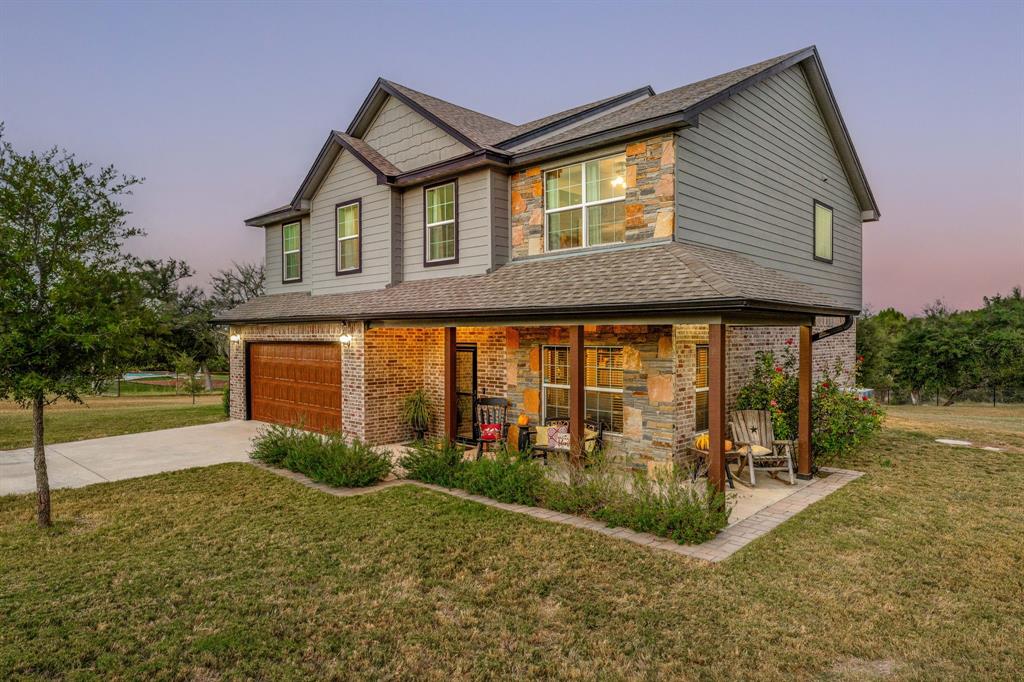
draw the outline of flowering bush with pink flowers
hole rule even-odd
[[[842,376],[842,366],[838,361],[834,369],[825,372],[821,380],[813,387],[812,404],[812,447],[817,460],[837,460],[880,428],[884,414],[876,403],[866,398],[860,399],[854,393],[844,390],[837,384],[836,377]],[[797,439],[799,391],[796,356],[792,339],[788,339],[780,356],[768,351],[758,351],[752,379],[737,393],[736,409],[767,410],[771,413],[775,437],[779,439]]]

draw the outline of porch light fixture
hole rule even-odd
[[[236,343],[240,341],[242,337],[238,334],[231,334],[229,338],[230,342]]]
[[[352,341],[352,335],[347,333],[339,336],[339,342],[344,345],[349,345]]]

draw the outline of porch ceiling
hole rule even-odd
[[[372,321],[376,324],[425,326],[489,324],[628,323],[738,322],[761,319],[766,324],[818,315],[842,315],[854,313],[809,286],[733,252],[670,241],[658,242],[533,259],[507,264],[490,273],[406,282],[384,289],[343,294],[311,295],[307,293],[281,294],[252,299],[216,318],[223,323],[332,321]]]

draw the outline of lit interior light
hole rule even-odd
[[[617,176],[612,179],[610,184],[614,187],[625,187],[625,180],[622,176]]]

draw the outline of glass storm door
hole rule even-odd
[[[475,433],[474,427],[476,419],[475,400],[477,389],[477,349],[475,344],[459,344],[456,349],[456,388],[457,410],[457,438],[461,440],[473,440]]]

